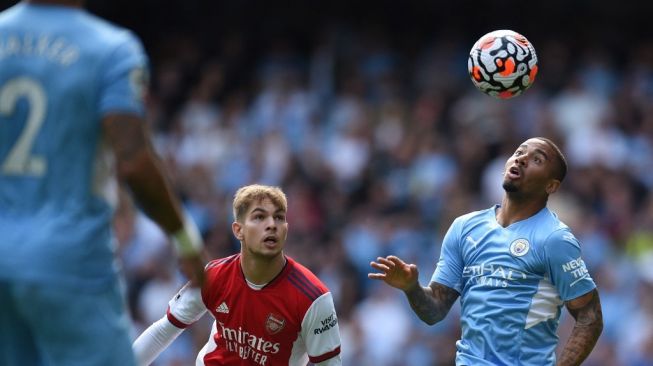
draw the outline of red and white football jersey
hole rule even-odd
[[[215,319],[210,338],[198,356],[196,365],[305,365],[309,362],[317,363],[332,359],[335,364],[340,364],[340,338],[337,318],[331,292],[311,271],[287,256],[287,263],[279,275],[261,289],[254,289],[247,284],[240,263],[240,253],[232,256],[212,261],[206,266],[206,282],[201,292],[184,288],[169,302],[168,320],[177,327],[183,328],[198,320],[208,308]]]

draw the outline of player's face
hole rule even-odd
[[[286,240],[288,229],[288,224],[286,220],[286,212],[282,209],[278,207],[267,197],[257,202],[253,202],[246,215],[242,223],[238,222],[234,223],[234,233],[241,242],[243,247],[243,253],[247,255],[260,256],[268,258],[272,258],[281,255]]]
[[[537,195],[547,195],[553,193],[558,187],[560,183],[554,176],[557,162],[555,153],[551,147],[544,141],[537,139],[529,139],[520,145],[506,162],[504,174],[503,188],[509,194],[516,193],[524,195],[530,194]]]

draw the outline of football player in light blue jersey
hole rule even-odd
[[[170,235],[179,252],[182,270],[193,282],[202,283],[201,238],[192,222],[185,219],[180,205],[151,146],[143,118],[143,94],[146,88],[147,60],[139,40],[130,32],[98,18],[82,9],[82,1],[68,0],[22,1],[0,14],[0,365],[62,365],[130,365],[134,363],[127,318],[115,263],[112,218],[116,197],[113,166],[117,168],[117,175],[129,188],[141,208]]]
[[[418,270],[415,264],[407,264],[395,256],[378,259],[370,265],[379,272],[369,273],[368,278],[383,280],[388,284],[404,291],[414,312],[427,324],[433,324],[443,319],[460,295],[462,336],[457,343],[456,365],[579,365],[591,352],[602,330],[602,316],[599,295],[581,257],[580,245],[569,228],[546,206],[549,195],[557,191],[566,173],[567,167],[566,160],[556,145],[548,139],[539,137],[526,140],[506,162],[503,186],[505,194],[501,204],[488,209],[463,215],[455,220],[446,234],[442,244],[441,255],[429,286],[424,288],[418,284]],[[557,329],[562,305],[566,307],[576,321],[570,337],[556,364]]]

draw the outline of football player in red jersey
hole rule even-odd
[[[232,225],[232,231],[241,244],[241,253],[211,261],[205,268],[206,281],[201,289],[185,285],[170,302],[166,315],[143,332],[133,344],[139,365],[148,365],[189,325],[195,322],[208,310],[215,319],[209,340],[197,356],[196,365],[305,365],[309,362],[318,365],[341,365],[339,327],[332,296],[327,287],[309,270],[283,253],[288,230],[286,218],[287,200],[280,188],[261,185],[249,185],[239,189],[234,197],[233,206],[235,220]]]

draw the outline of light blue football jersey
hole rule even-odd
[[[450,227],[443,241],[440,258],[431,280],[454,289],[460,293],[462,338],[457,342],[456,365],[554,365],[558,323],[563,303],[587,293],[596,287],[582,259],[579,243],[568,227],[557,218],[548,208],[544,208],[532,217],[512,224],[504,228],[496,220],[497,205],[489,209],[475,212],[457,218]]]
[[[0,279],[16,279],[82,286],[93,286],[113,279],[115,275],[111,222],[116,195],[116,186],[112,171],[112,158],[102,134],[101,118],[111,112],[143,115],[144,110],[142,98],[147,60],[139,40],[131,33],[78,8],[20,3],[2,13],[0,21]]]

